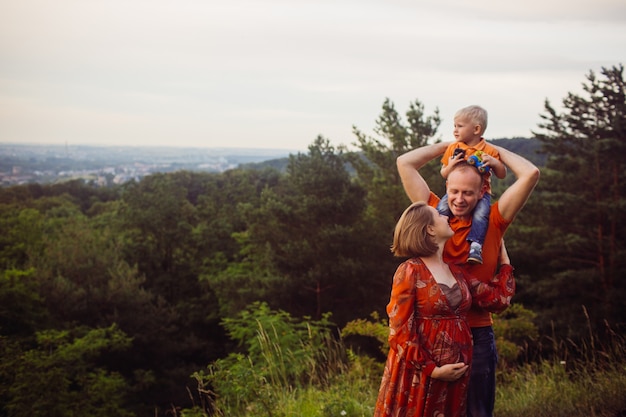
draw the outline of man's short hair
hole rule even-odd
[[[465,161],[461,161],[456,164],[452,166],[450,171],[448,174],[448,178],[453,172],[458,171],[463,175],[472,175],[474,172],[480,179],[480,190],[485,186],[485,176],[480,173],[476,167],[471,165]]]

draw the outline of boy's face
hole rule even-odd
[[[468,144],[469,141],[472,145],[478,137],[479,140],[480,137],[480,132],[481,128],[480,125],[473,124],[469,119],[465,118],[458,117],[454,119],[454,129],[453,133],[455,138],[457,142],[462,142]]]

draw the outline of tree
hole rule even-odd
[[[599,322],[606,319],[611,323],[623,323],[626,316],[623,300],[626,293],[626,284],[622,278],[626,273],[626,223],[623,218],[626,188],[626,91],[622,65],[603,69],[599,78],[592,70],[587,76],[582,95],[569,93],[563,101],[563,112],[558,112],[546,99],[545,114],[541,114],[540,132],[534,133],[543,145],[542,150],[549,156],[532,207],[524,211],[535,213],[539,222],[547,227],[535,231],[542,235],[531,239],[538,245],[534,249],[535,260],[545,268],[537,273],[530,291],[545,310],[548,318],[574,326],[581,317],[583,305],[587,307],[593,319]]]
[[[372,307],[383,315],[391,285],[391,278],[398,262],[389,252],[396,221],[410,202],[402,186],[396,165],[396,160],[398,156],[414,148],[420,147],[434,141],[441,121],[437,107],[430,116],[425,115],[424,105],[418,100],[411,102],[403,120],[392,102],[387,97],[382,106],[382,111],[377,120],[374,132],[378,136],[368,136],[353,125],[353,132],[357,140],[353,145],[358,148],[359,152],[347,154],[347,158],[356,172],[356,182],[366,191],[366,209],[363,222],[368,227],[364,231],[365,235],[360,244],[368,255],[368,273],[377,278],[381,284],[379,302]],[[422,173],[434,190],[440,186],[443,190],[443,181],[439,173],[439,164],[434,162],[427,165]],[[363,310],[363,316],[371,312],[372,308]]]
[[[365,207],[364,192],[360,186],[354,184],[346,168],[346,163],[341,150],[337,150],[325,139],[319,136],[309,148],[309,154],[291,155],[286,176],[275,186],[263,191],[259,208],[249,207],[247,238],[249,243],[246,254],[250,262],[268,266],[266,276],[281,279],[273,287],[273,293],[267,295],[270,304],[299,316],[306,315],[318,318],[325,312],[334,311],[339,321],[355,317],[373,295],[377,300],[380,292],[374,289],[384,288],[384,279],[367,269],[370,261],[365,250],[368,235],[366,231],[370,225],[364,222],[363,216]]]
[[[424,106],[418,99],[409,104],[409,109],[406,113],[406,125],[402,120],[391,100],[387,99],[383,102],[382,111],[376,122],[375,132],[380,138],[368,136],[361,132],[357,127],[353,127],[353,132],[358,140],[354,145],[360,149],[360,154],[349,154],[349,160],[356,170],[359,181],[368,193],[368,202],[374,218],[379,217],[388,218],[387,226],[392,226],[402,212],[410,202],[404,192],[396,166],[396,160],[398,156],[412,149],[423,146],[433,141],[441,122],[437,107],[431,116],[425,116]],[[425,178],[431,177],[427,173]]]
[[[42,298],[37,290],[37,284],[33,278],[34,269],[25,271],[17,270],[10,270],[0,271],[0,336],[9,336],[19,338],[28,338],[33,335],[36,330],[44,329],[48,322],[48,313],[44,305]]]
[[[196,208],[188,198],[190,175],[187,171],[173,174],[157,174],[146,177],[141,182],[129,184],[123,195],[123,205],[119,212],[124,221],[129,263],[138,263],[140,272],[146,276],[146,285],[171,303],[187,295],[197,294],[197,271],[191,270],[196,249],[191,238],[193,229],[198,223]]]
[[[24,416],[59,417],[79,415],[100,416],[133,416],[125,408],[128,388],[124,379],[120,374],[109,371],[101,365],[102,357],[111,352],[127,349],[131,342],[130,338],[114,326],[97,329],[78,328],[71,331],[46,330],[37,333],[36,346],[23,350],[15,345],[0,339],[0,353],[2,357],[0,368],[1,414],[19,417]]]

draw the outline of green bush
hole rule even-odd
[[[235,319],[224,319],[223,324],[231,338],[239,343],[242,352],[229,354],[226,358],[217,360],[209,366],[206,373],[202,372],[193,375],[204,386],[210,387],[215,393],[211,400],[216,408],[228,415],[239,415],[256,410],[257,415],[275,416],[278,405],[295,390],[315,385],[323,387],[329,384],[333,375],[341,372],[347,367],[347,359],[341,343],[332,334],[332,325],[327,316],[318,321],[308,319],[300,320],[292,318],[289,314],[283,311],[273,311],[264,303],[253,303]]]
[[[127,349],[130,344],[130,339],[114,325],[108,328],[98,329],[75,329],[71,331],[49,330],[37,333],[36,346],[31,349],[23,350],[19,345],[6,343],[6,339],[0,339],[0,354],[2,361],[0,368],[0,381],[7,384],[3,388],[6,403],[1,408],[9,415],[14,417],[95,416],[112,416],[129,417],[133,415],[124,408],[125,398],[128,388],[125,380],[120,374],[109,371],[97,364],[102,354],[110,351]]]

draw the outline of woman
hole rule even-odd
[[[464,273],[460,268],[445,263],[442,256],[444,244],[453,234],[446,216],[439,214],[436,209],[423,202],[417,202],[405,209],[396,226],[391,251],[396,256],[410,258],[398,267],[394,276],[390,301],[387,307],[390,330],[389,340],[390,348],[375,409],[375,417],[391,416],[398,417],[446,417],[465,416],[470,363],[472,354],[472,339],[466,316],[472,302],[492,312],[498,312],[506,309],[515,290],[515,283],[507,253],[503,243],[501,253],[501,266],[499,274],[487,285]]]

